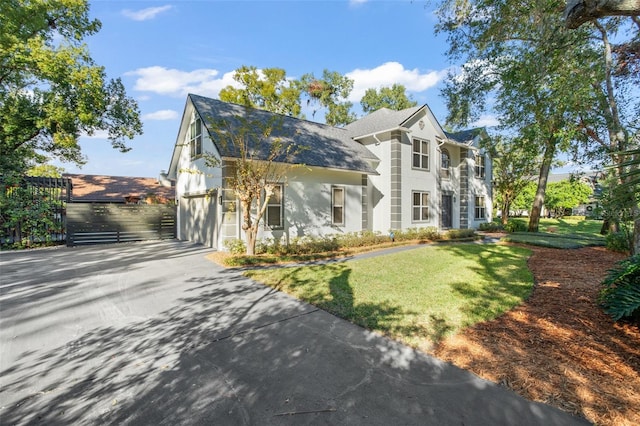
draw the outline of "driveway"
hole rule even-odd
[[[558,410],[520,398],[511,392],[464,371],[372,333],[304,303],[221,268],[205,259],[208,249],[182,242],[155,242],[0,253],[0,424],[34,424],[248,425],[315,424],[338,425],[567,425],[587,423]]]

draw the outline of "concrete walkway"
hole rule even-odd
[[[554,408],[529,401],[472,374],[370,332],[241,276],[237,271],[224,270],[204,258],[208,251],[201,247],[172,241],[72,248],[62,248],[0,254],[0,424],[90,425],[95,424],[176,425],[180,424],[225,425],[579,425],[586,422]]]

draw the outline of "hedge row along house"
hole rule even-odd
[[[281,123],[280,136],[301,149],[286,161],[299,167],[290,167],[269,199],[258,237],[279,239],[285,243],[294,237],[317,236],[365,231],[388,233],[393,230],[424,227],[451,228],[476,228],[482,223],[491,221],[492,209],[491,176],[491,160],[478,144],[487,135],[483,128],[454,133],[444,132],[427,104],[399,111],[381,109],[343,128],[339,128],[287,116],[278,116]],[[214,125],[219,120],[233,121],[234,117],[246,117],[263,122],[271,120],[276,114],[191,94],[187,99],[169,169],[162,177],[174,181],[178,208],[177,239],[197,242],[223,251],[225,240],[244,239],[240,204],[227,183],[226,177],[235,155],[234,149],[218,142]],[[217,165],[212,167],[206,156],[217,158]]]

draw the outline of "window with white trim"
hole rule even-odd
[[[267,202],[267,207],[265,213],[265,223],[268,228],[273,229],[283,229],[283,214],[284,208],[283,185],[275,185],[272,193]]]
[[[333,186],[332,189],[332,225],[344,225],[345,221],[345,189],[342,187]]]
[[[421,169],[425,170],[429,170],[429,141],[425,140],[417,139],[413,139],[412,147],[413,157],[413,168]]]
[[[485,197],[483,196],[475,196],[474,217],[476,220],[485,219],[486,213]]]
[[[481,154],[479,154],[475,156],[475,174],[476,178],[485,178],[485,156]]]
[[[412,222],[423,222],[429,220],[429,192],[412,191]]]
[[[451,160],[448,150],[443,148],[441,152],[441,177],[444,178],[450,178],[450,174]]]
[[[193,121],[191,122],[189,130],[189,137],[190,155],[192,159],[202,155],[202,125],[200,117],[195,116]]]

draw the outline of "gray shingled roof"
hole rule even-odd
[[[484,126],[479,128],[475,128],[457,132],[444,132],[447,138],[454,142],[465,144],[469,144],[480,134],[485,130]]]
[[[222,146],[216,141],[215,132],[210,131],[211,120],[224,120],[233,126],[239,124],[238,117],[245,117],[249,120],[256,120],[266,123],[275,116],[280,117],[282,121],[281,129],[272,135],[280,137],[285,143],[292,143],[303,148],[289,161],[292,163],[373,174],[377,174],[367,160],[379,160],[375,155],[362,145],[350,138],[348,132],[344,129],[256,109],[246,107],[196,95],[190,93],[189,97],[207,129],[218,150],[223,157],[234,157],[238,155],[231,146]],[[259,157],[266,158],[269,148],[265,148]]]
[[[424,106],[417,106],[403,110],[397,111],[386,108],[382,108],[346,126],[345,129],[348,133],[350,137],[354,137],[372,134],[372,133],[395,128],[401,125]]]

